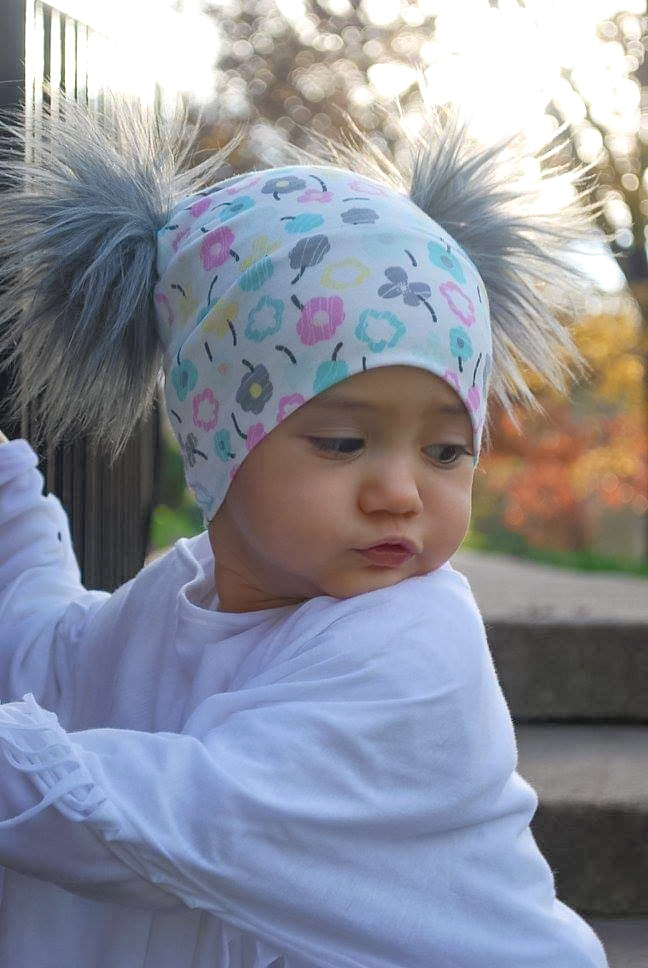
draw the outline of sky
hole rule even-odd
[[[379,98],[391,101],[415,82],[418,68],[423,70],[428,89],[438,103],[452,101],[462,107],[476,136],[490,142],[517,129],[524,132],[530,148],[542,147],[552,136],[556,122],[547,116],[546,107],[553,99],[566,119],[576,125],[583,119],[584,103],[560,73],[569,70],[588,101],[620,144],[626,134],[635,132],[639,123],[639,94],[621,45],[597,34],[597,26],[621,10],[633,14],[645,13],[646,0],[527,0],[523,9],[516,0],[500,0],[497,9],[484,0],[419,0],[405,4],[400,0],[362,0],[365,14],[374,24],[387,25],[405,13],[414,31],[426,15],[436,16],[435,36],[422,44],[420,64],[378,63],[369,69],[369,83]],[[222,46],[215,17],[206,15],[200,0],[57,0],[57,5],[133,51],[124,61],[124,83],[145,97],[153,76],[162,80],[172,102],[178,92],[198,103],[208,103],[214,91],[214,71]],[[607,288],[615,289],[622,284],[621,272],[603,255],[598,254],[594,271]],[[584,161],[594,161],[602,146],[597,129],[585,126],[578,152]],[[308,11],[308,0],[274,0],[284,17],[297,23]],[[331,12],[344,16],[349,0],[324,0]],[[407,122],[414,126],[423,121],[422,116],[410,115]],[[231,0],[213,0],[224,7]],[[621,233],[624,212],[619,211]]]

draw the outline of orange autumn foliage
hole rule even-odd
[[[485,532],[501,527],[520,536],[533,546],[555,550],[589,551],[604,518],[619,512],[636,514],[638,523],[648,512],[648,436],[646,422],[641,331],[636,314],[625,303],[617,313],[601,313],[582,320],[575,335],[589,367],[588,379],[576,385],[567,400],[545,389],[537,392],[544,412],[516,413],[514,419],[496,407],[491,414],[491,446],[482,457],[475,490],[475,530]]]

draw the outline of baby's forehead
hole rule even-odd
[[[386,414],[402,409],[425,415],[468,417],[467,409],[456,391],[441,377],[422,368],[402,365],[392,365],[365,371],[346,378],[313,398],[296,411],[304,416],[327,414]]]

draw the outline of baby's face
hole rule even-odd
[[[290,415],[252,450],[242,465],[209,529],[216,562],[216,584],[222,611],[244,611],[275,607],[324,595],[344,598],[398,583],[405,578],[430,572],[448,560],[462,541],[469,522],[473,473],[473,436],[471,422],[463,403],[449,385],[426,371],[404,366],[392,366],[366,371],[337,384]]]

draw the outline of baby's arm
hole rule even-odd
[[[238,690],[211,695],[189,717],[183,735],[100,728],[66,735],[53,718],[29,700],[0,709],[0,736],[5,753],[18,770],[32,770],[33,800],[51,797],[55,805],[0,833],[0,861],[61,883],[54,856],[50,872],[42,873],[38,845],[55,837],[60,854],[77,859],[63,886],[93,896],[136,898],[140,882],[253,933],[284,952],[299,951],[306,962],[338,968],[393,968],[407,964],[513,965],[517,968],[603,968],[606,959],[586,925],[555,900],[552,877],[528,830],[536,798],[514,772],[515,754],[511,725],[474,612],[467,608],[452,573],[415,587],[434,598],[428,607],[399,589],[362,596],[358,603],[324,603],[338,619]],[[20,847],[12,858],[13,834],[23,825]],[[109,876],[101,871],[103,850]]]
[[[3,436],[0,453],[0,701],[15,700],[29,691],[48,708],[55,710],[65,718],[68,689],[73,679],[75,667],[74,644],[76,637],[72,629],[80,630],[86,620],[110,596],[101,592],[89,592],[82,586],[78,566],[72,549],[67,518],[57,499],[42,494],[42,476],[38,473],[36,456],[24,439],[9,441]],[[59,625],[66,612],[68,619],[66,636],[59,635]]]

